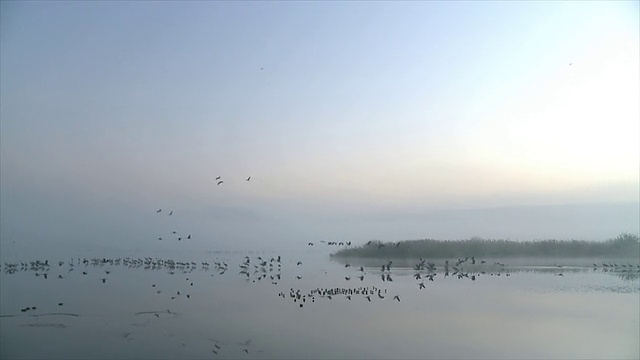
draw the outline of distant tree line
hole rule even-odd
[[[640,258],[640,237],[636,234],[622,233],[615,238],[602,242],[579,240],[547,240],[525,241],[502,240],[484,239],[476,237],[466,240],[436,240],[432,239],[416,240],[409,240],[397,242],[383,242],[374,240],[357,247],[342,249],[331,255],[337,257],[388,258],[457,258],[470,256],[491,258],[529,256],[534,257],[631,257]]]

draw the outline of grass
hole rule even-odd
[[[602,242],[579,240],[549,240],[527,241],[497,240],[489,240],[476,237],[466,240],[435,240],[431,239],[390,242],[385,243],[374,240],[357,247],[341,249],[330,256],[336,257],[387,258],[455,258],[471,256],[490,258],[513,257],[623,257],[640,258],[640,238],[637,234],[623,233],[615,238]]]

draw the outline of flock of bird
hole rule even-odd
[[[192,235],[190,234],[178,234],[178,232],[174,230],[171,234],[172,235],[178,240],[176,241],[188,240],[192,239]],[[215,180],[218,186],[224,183],[221,176],[216,176]],[[163,210],[164,209],[160,208],[156,210],[156,214],[161,214]],[[245,180],[247,182],[251,181],[252,176],[248,176]],[[171,210],[168,212],[168,216],[172,216],[174,212]],[[163,237],[161,235],[159,238],[158,236],[158,241],[162,241]]]
[[[90,277],[95,274],[101,283],[106,284],[110,274],[120,266],[128,269],[165,270],[169,275],[182,274],[189,274],[196,270],[212,272],[211,277],[220,276],[228,272],[234,272],[247,282],[255,282],[267,281],[276,286],[285,278],[282,270],[284,261],[280,254],[269,258],[260,256],[254,257],[246,256],[235,268],[229,265],[230,259],[218,259],[211,261],[183,261],[150,257],[138,258],[127,257],[119,258],[78,258],[52,263],[47,260],[41,260],[3,264],[5,274],[13,274],[19,272],[30,271],[36,276],[46,280],[50,278],[65,279],[75,273]],[[420,291],[427,288],[426,281],[433,282],[439,276],[443,278],[452,277],[462,280],[476,281],[482,276],[511,276],[513,269],[501,262],[488,263],[484,260],[476,261],[475,256],[470,256],[452,261],[446,260],[438,266],[434,262],[421,258],[411,267],[393,267],[392,259],[381,264],[378,268],[361,266],[357,268],[348,263],[343,264],[348,274],[341,274],[345,282],[354,281],[364,282],[367,277],[372,275],[382,283],[393,283],[395,270],[403,276],[411,272]],[[384,300],[388,289],[366,284],[354,287],[310,288],[306,290],[289,288],[288,292],[280,291],[277,296],[288,298],[301,307],[307,302],[314,303],[318,300],[330,300],[341,296],[348,300],[359,296],[370,302],[374,300]],[[611,271],[640,273],[640,265],[610,263],[594,264],[594,270],[601,268],[603,272]],[[161,289],[155,283],[150,285],[157,295],[168,295],[172,301],[181,297],[191,298],[190,291]],[[287,276],[291,280],[302,280],[301,271],[290,271]],[[291,260],[287,262],[295,269],[301,269],[303,262],[299,260]],[[186,289],[194,287],[194,280],[186,277]],[[565,276],[560,272],[564,265],[554,265],[557,269],[556,276]],[[37,309],[30,306],[20,310],[24,312]],[[390,298],[400,302],[399,293]]]
[[[404,263],[400,266],[392,260],[380,261],[377,266],[354,266],[347,262],[340,265],[339,277],[329,281],[333,286],[321,286],[303,278],[301,274],[313,274],[312,279],[322,279],[322,272],[329,274],[324,270],[305,269],[302,259],[286,259],[281,255],[263,255],[256,256],[235,256],[196,261],[166,259],[155,257],[124,257],[108,258],[104,257],[82,258],[78,257],[58,261],[40,260],[0,264],[0,271],[7,275],[30,271],[34,276],[45,280],[52,281],[85,276],[108,286],[110,274],[139,269],[161,272],[178,277],[185,276],[177,282],[151,281],[140,288],[151,296],[157,296],[168,304],[173,301],[193,301],[195,291],[199,286],[209,287],[216,286],[205,279],[233,274],[248,283],[267,282],[279,289],[271,294],[292,303],[295,308],[303,308],[327,301],[366,303],[386,301],[400,304],[403,298],[400,293],[395,292],[394,278],[399,276],[405,279],[412,276],[419,291],[428,291],[430,282],[450,277],[458,280],[477,281],[484,276],[509,276],[518,269],[503,263],[478,260],[473,256],[458,259],[435,262],[421,258],[411,265]],[[612,271],[640,274],[640,265],[604,262],[600,265],[593,263],[593,270]],[[211,354],[223,357],[227,348],[249,354],[250,344],[225,343],[214,339],[209,339],[214,342]],[[35,312],[39,317],[38,309],[46,309],[48,305],[41,302],[18,309],[22,312]],[[161,311],[144,311],[134,315],[149,315],[159,318],[174,314],[171,310]],[[51,306],[64,307],[64,303],[48,297]],[[563,264],[550,267],[560,276]],[[210,273],[210,277],[194,276],[193,271]],[[131,333],[125,333],[124,338],[131,340]],[[334,242],[323,242],[330,246]],[[297,282],[300,286],[291,286]]]

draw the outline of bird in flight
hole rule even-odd
[[[216,180],[220,180],[221,178],[221,176],[218,176],[214,179]]]
[[[173,211],[169,211],[171,212],[167,215],[171,216],[173,213]]]
[[[217,185],[219,185],[223,183],[223,181],[221,180],[217,182]]]
[[[159,213],[163,210],[161,209],[159,209],[155,212]]]
[[[246,181],[250,181],[251,180],[251,176],[247,177]]]

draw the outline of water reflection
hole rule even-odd
[[[614,266],[572,261],[544,260],[536,264],[524,259],[415,259],[393,260],[331,259],[325,254],[283,254],[216,253],[202,259],[172,259],[157,257],[76,257],[63,260],[43,259],[2,263],[1,317],[1,358],[395,358],[549,358],[571,356],[638,358],[639,350],[637,345],[640,290],[638,265],[611,261]],[[612,306],[603,310],[603,300]]]

